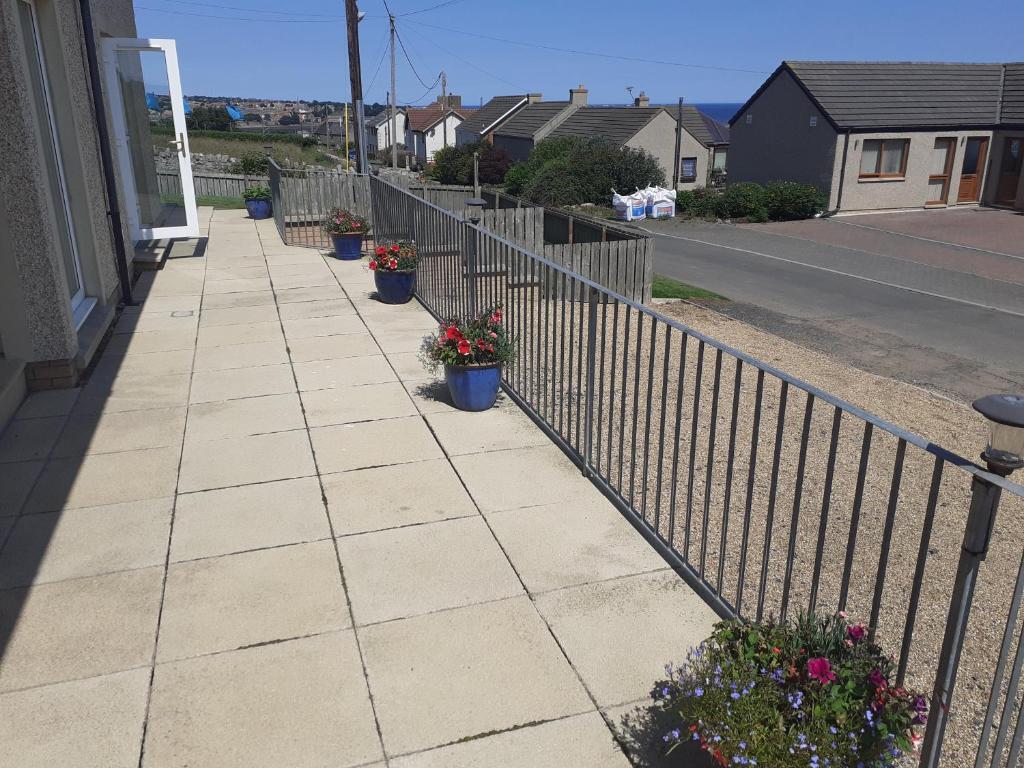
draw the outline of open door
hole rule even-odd
[[[163,39],[108,38],[103,41],[106,87],[112,114],[112,138],[126,190],[125,211],[133,239],[137,241],[198,236],[198,219],[185,118],[185,109],[179,74],[175,41]]]

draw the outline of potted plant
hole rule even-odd
[[[360,259],[363,239],[369,229],[368,221],[364,218],[351,213],[343,208],[334,208],[329,212],[322,229],[331,236],[336,258],[344,260],[355,260]]]
[[[243,194],[246,208],[250,218],[258,220],[269,218],[271,214],[272,210],[271,204],[272,196],[271,190],[267,187],[261,186],[247,188]]]
[[[845,613],[827,616],[803,613],[792,623],[726,621],[717,624],[711,637],[691,652],[682,667],[667,666],[668,680],[657,683],[652,694],[656,709],[672,718],[668,732],[660,736],[670,753],[682,745],[699,745],[718,766],[755,765],[782,768],[814,766],[869,766],[879,768],[902,765],[901,755],[916,749],[922,738],[919,728],[926,722],[927,704],[925,697],[894,684],[894,660],[872,641],[864,625],[848,623]]]
[[[374,278],[379,300],[389,304],[403,304],[409,302],[414,294],[416,283],[416,267],[417,253],[415,243],[403,240],[395,242],[383,242],[377,245],[369,263],[369,268],[374,271]]]
[[[514,346],[503,325],[501,307],[492,307],[471,320],[464,322],[457,319],[442,323],[438,333],[425,338],[422,347],[421,358],[428,370],[435,371],[443,365],[446,382],[453,402],[458,409],[469,411],[482,411],[491,408],[495,403],[501,377],[501,366],[513,358]]]

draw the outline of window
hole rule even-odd
[[[680,182],[695,182],[697,178],[697,158],[693,157],[681,159],[681,165]]]
[[[747,125],[752,124],[753,116],[752,114],[748,113],[746,116],[745,121]]]
[[[908,139],[871,139],[863,141],[860,171],[860,178],[901,178],[905,176],[908,151],[910,143]]]
[[[714,149],[713,167],[713,171],[718,172],[725,172],[727,164],[727,149],[723,147],[718,147]]]
[[[809,127],[816,127],[817,125],[817,116],[810,116],[809,119]]]

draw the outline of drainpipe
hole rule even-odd
[[[101,84],[91,9],[89,0],[80,0],[80,9],[88,63],[93,105],[98,134],[102,169],[108,206],[107,214],[113,234],[116,264],[121,291],[122,302],[126,306],[133,305],[131,281],[128,269],[128,258],[123,234],[118,195],[110,146],[110,137],[102,95]]]
[[[841,209],[842,199],[848,153],[850,133],[849,127],[845,132],[838,191],[836,205],[833,213],[837,212]]]

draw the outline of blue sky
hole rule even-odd
[[[628,85],[647,92],[654,102],[673,102],[681,95],[689,102],[743,102],[782,59],[830,59],[1004,61],[1024,59],[1024,2],[1017,0],[862,0],[858,3],[746,0],[727,3],[577,0],[387,0],[398,21],[415,73],[399,50],[397,99],[404,104],[431,100],[439,91],[424,92],[432,85],[441,69],[446,71],[450,92],[461,94],[468,105],[495,95],[539,90],[546,99],[565,99],[569,88],[581,82],[589,88],[591,104],[626,102]],[[347,100],[349,95],[343,0],[135,0],[139,36],[177,39],[184,93],[296,99]],[[365,101],[384,101],[389,77],[386,51],[387,25],[383,0],[359,0],[368,17],[360,24]],[[597,56],[560,52],[538,45],[604,54]],[[444,6],[421,13],[410,13],[439,4]],[[629,61],[610,56],[662,62]]]

